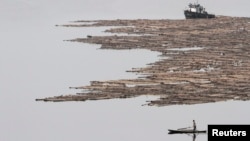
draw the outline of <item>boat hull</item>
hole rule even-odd
[[[206,133],[206,130],[201,131],[197,130],[169,130],[171,129],[167,130],[170,132],[167,134],[189,134],[202,133]]]
[[[200,13],[194,12],[187,10],[186,11],[185,9],[184,14],[187,20],[188,19],[193,19],[208,18],[215,18],[215,15],[206,13]]]

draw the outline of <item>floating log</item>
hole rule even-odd
[[[155,95],[160,97],[159,99],[150,101],[147,105],[163,106],[181,104],[192,104],[207,103],[230,100],[250,100],[250,29],[250,18],[220,16],[213,19],[187,20],[146,20],[111,20],[89,21],[95,24],[83,25],[81,22],[72,24],[64,25],[67,27],[79,27],[120,26],[117,28],[111,28],[105,31],[116,34],[109,36],[96,36],[84,38],[79,38],[68,41],[96,44],[101,45],[101,49],[112,49],[116,50],[133,49],[147,49],[152,51],[156,51],[161,53],[160,59],[143,68],[135,68],[128,71],[138,73],[144,76],[136,79],[131,79],[104,81],[93,81],[89,86],[75,87],[79,89],[87,89],[89,92],[79,95],[75,94],[63,96],[58,96],[50,98],[36,99],[40,101],[78,101],[123,98],[128,98],[143,95]],[[127,35],[119,35],[119,33],[126,33]]]

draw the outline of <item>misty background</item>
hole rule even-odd
[[[184,19],[183,11],[186,6],[191,2],[196,2],[196,0],[35,0],[0,0],[0,12],[1,20],[12,20],[21,21],[27,19],[37,19],[44,18],[50,20],[63,19],[67,21],[69,20],[88,19],[124,19],[129,18],[136,19],[134,18],[165,19]],[[211,12],[217,15],[236,16],[241,16],[250,17],[249,10],[250,1],[248,0],[199,0],[200,4],[204,5],[208,12]]]
[[[75,141],[86,140],[95,141],[99,140],[118,141],[139,140],[148,141],[156,140],[161,141],[171,140],[180,141],[193,139],[187,136],[167,136],[167,128],[175,129],[190,126],[192,119],[196,120],[198,129],[206,129],[207,124],[249,124],[250,112],[245,108],[250,106],[250,102],[238,102],[232,101],[207,104],[170,106],[166,107],[154,107],[140,106],[150,100],[157,98],[147,96],[131,99],[78,102],[48,103],[34,101],[39,98],[68,94],[74,94],[79,91],[69,89],[68,87],[88,85],[91,80],[107,80],[138,77],[138,75],[124,72],[134,67],[145,67],[147,63],[152,63],[159,59],[159,53],[146,50],[130,50],[118,51],[97,49],[101,46],[78,43],[66,42],[62,40],[84,37],[88,35],[105,35],[104,30],[108,27],[90,28],[77,28],[55,27],[56,24],[65,24],[70,21],[81,20],[112,19],[184,19],[183,11],[189,2],[196,2],[192,0],[71,0],[0,0],[0,116],[0,141],[57,141]],[[250,17],[249,0],[198,0],[209,12],[219,15]],[[206,135],[197,137],[197,141],[207,141]]]

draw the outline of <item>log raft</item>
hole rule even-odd
[[[92,81],[89,86],[75,87],[84,91],[82,93],[37,99],[39,101],[51,101],[55,102],[64,101],[76,101],[97,100],[119,98],[129,98],[144,95],[154,95],[160,98],[156,100],[148,101],[148,105],[163,106],[181,104],[195,104],[206,103],[230,100],[250,100],[250,18],[238,17],[229,17],[222,16],[212,19],[178,20],[149,20],[145,19],[131,20],[110,20],[88,21],[78,21],[74,24],[62,25],[66,27],[88,27],[113,26],[105,31],[115,34],[110,36],[91,36],[69,40],[73,42],[78,42],[101,45],[101,49],[127,50],[130,49],[145,49],[160,52],[160,60],[153,62],[142,68],[134,68],[127,71],[142,74],[144,76],[136,79],[111,80],[107,81]]]

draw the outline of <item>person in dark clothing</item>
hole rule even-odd
[[[193,129],[195,132],[196,128],[196,124],[194,119],[193,121]]]

